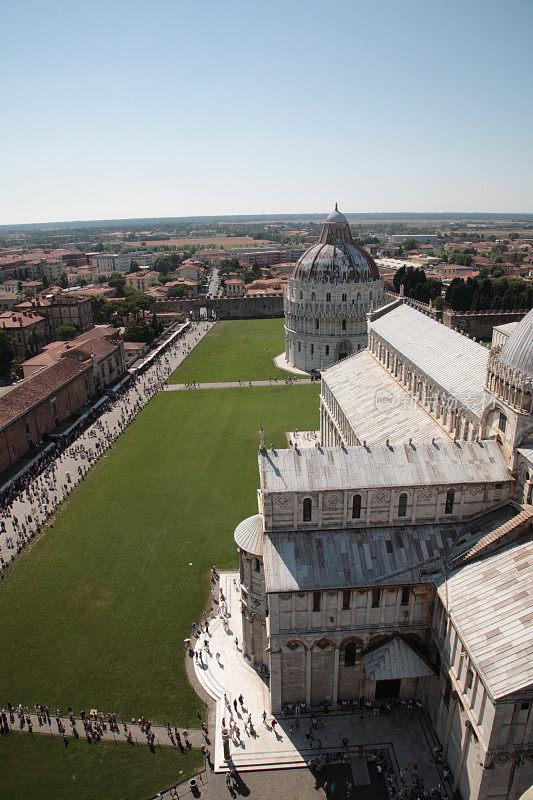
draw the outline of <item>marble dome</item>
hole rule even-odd
[[[533,309],[531,309],[526,316],[522,318],[505,344],[502,349],[500,358],[501,362],[508,366],[525,374],[531,379],[533,378]]]
[[[301,256],[296,265],[292,277],[300,281],[324,283],[369,282],[380,279],[379,271],[373,259],[365,250],[354,243],[348,222],[343,214],[339,212],[336,204],[334,211],[326,219],[323,225],[319,242],[310,248]]]

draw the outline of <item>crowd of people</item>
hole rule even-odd
[[[212,323],[201,322],[189,326],[182,336],[172,336],[159,348],[158,352],[128,377],[118,391],[108,392],[107,398],[81,418],[77,427],[47,446],[28,468],[3,487],[0,493],[0,579],[4,580],[5,570],[9,563],[45,525],[53,525],[53,512],[123,431],[128,427],[154,394],[158,393],[175,369],[211,327]]]

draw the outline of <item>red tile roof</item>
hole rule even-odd
[[[81,363],[72,359],[61,359],[61,360],[24,380],[0,398],[0,429],[4,428],[37,404],[61,389],[63,385],[82,373],[91,371],[91,363]]]

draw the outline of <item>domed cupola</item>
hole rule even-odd
[[[531,380],[533,379],[533,310],[532,308],[524,318],[520,321],[503,347],[501,352],[500,359],[502,363],[509,367],[522,373]]]
[[[352,282],[379,280],[379,271],[374,261],[366,251],[355,244],[346,217],[339,211],[336,203],[335,208],[326,219],[323,225],[319,242],[304,253],[298,261],[294,270],[293,277],[299,280],[308,281],[317,281],[325,283]]]
[[[323,224],[319,241],[300,257],[289,280],[284,300],[286,342],[285,359],[290,365],[307,372],[317,372],[365,348],[367,344],[367,312],[385,303],[384,284],[372,256],[354,242],[347,219],[336,207],[328,216]]]

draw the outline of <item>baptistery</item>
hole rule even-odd
[[[318,243],[311,247],[300,257],[288,282],[284,300],[285,326],[285,357],[288,363],[307,372],[316,373],[338,361],[366,347],[367,341],[367,312],[384,304],[384,284],[374,260],[363,248],[355,244],[346,217],[336,209],[325,219]]]

